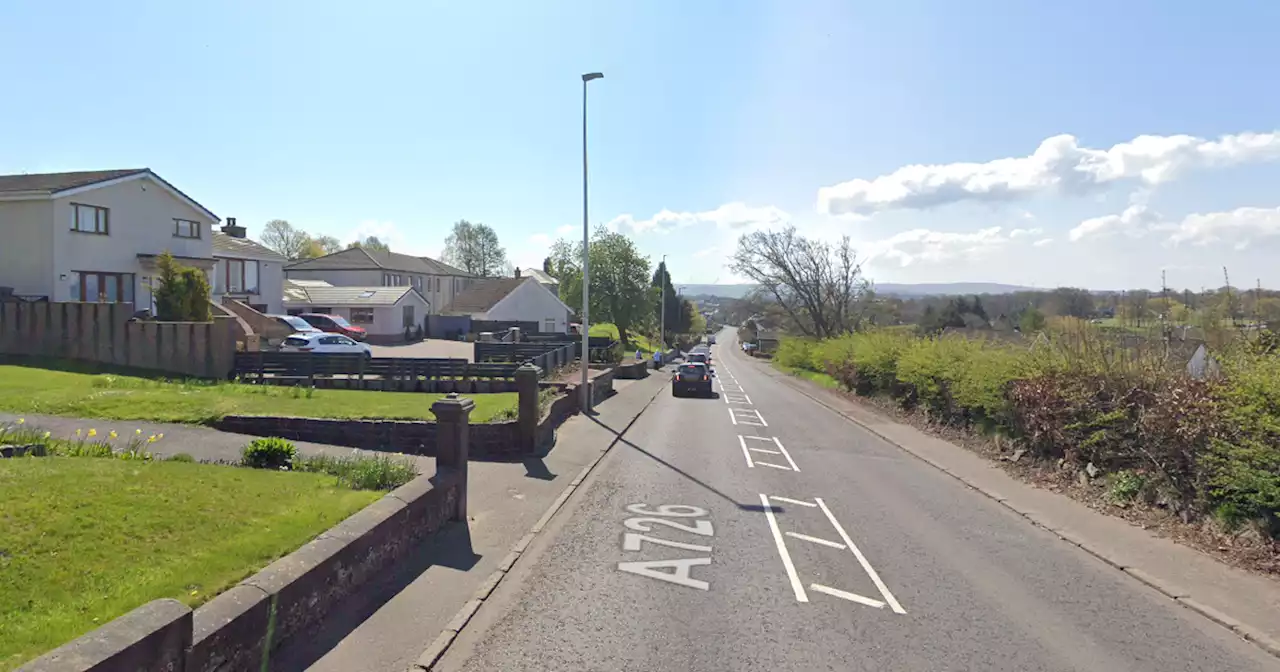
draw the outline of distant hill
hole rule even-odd
[[[874,287],[877,293],[884,296],[911,297],[934,295],[1004,294],[1022,291],[1030,291],[1035,288],[997,283],[973,282],[958,282],[956,283],[932,283],[910,284],[878,283]],[[704,285],[679,285],[686,295],[695,296],[699,295],[738,299],[746,296],[756,286],[751,284],[706,284]]]

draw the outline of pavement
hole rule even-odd
[[[620,437],[481,602],[462,613],[456,637],[430,670],[585,670],[956,670],[1255,671],[1280,669],[1279,659],[1126,572],[820,403],[734,351],[731,337],[715,348],[719,396],[711,399],[674,399],[665,391],[631,424],[603,423]]]

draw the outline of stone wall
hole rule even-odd
[[[178,376],[226,380],[233,370],[237,336],[244,339],[239,321],[233,316],[216,315],[214,321],[205,323],[129,321],[134,311],[133,305],[125,303],[36,303],[0,301],[0,356],[48,357],[93,362]]]
[[[433,476],[422,476],[399,488],[194,611],[172,599],[157,600],[136,609],[20,668],[20,672],[118,671],[219,672],[259,670],[264,648],[275,650],[291,640],[308,637],[319,626],[330,610],[381,576],[447,522],[460,518],[459,498],[465,490],[466,470],[441,469]]]
[[[386,420],[341,420],[297,417],[231,415],[214,422],[213,426],[222,431],[268,437],[278,437],[299,441],[336,445],[375,451],[397,452],[415,455],[437,456],[437,423],[428,421]],[[519,453],[519,427],[517,421],[470,424],[470,458],[475,459],[503,459]]]

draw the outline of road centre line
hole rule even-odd
[[[840,543],[803,534],[789,531],[784,533],[787,536],[838,549],[845,549],[846,547]]]
[[[778,496],[770,496],[771,500],[808,507],[817,507],[817,504],[810,502]]]
[[[900,614],[907,613],[897,601],[871,565],[826,505],[822,498],[815,497],[815,501],[836,529],[843,541],[852,552],[894,612]]]
[[[773,512],[773,508],[769,503],[769,496],[761,493],[760,498],[779,553],[796,598],[798,602],[808,602],[808,597],[799,578],[784,541]]]
[[[876,608],[881,609],[885,606],[884,602],[852,593],[815,583],[811,583],[810,587],[812,590],[858,603]]]

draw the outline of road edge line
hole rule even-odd
[[[561,492],[533,526],[515,545],[499,566],[481,585],[473,595],[451,619],[445,628],[419,656],[416,662],[409,667],[409,672],[431,672],[469,622],[498,587],[534,540],[550,522],[595,468],[666,388],[664,384],[653,395],[599,453],[589,461]]]
[[[1136,568],[1130,567],[1079,536],[1068,531],[1056,529],[1039,518],[1036,512],[1019,510],[1003,496],[959,475],[883,434],[864,422],[832,406],[802,387],[807,382],[785,373],[774,370],[770,364],[751,363],[772,370],[764,375],[782,380],[784,384],[823,407],[905,452],[920,461],[938,470],[1022,517],[1033,525],[1050,532],[1063,541],[1079,548],[1141,584],[1155,591],[1194,613],[1213,622],[1274,657],[1280,658],[1280,643],[1254,628],[1195,600],[1192,596],[1186,594]]]

